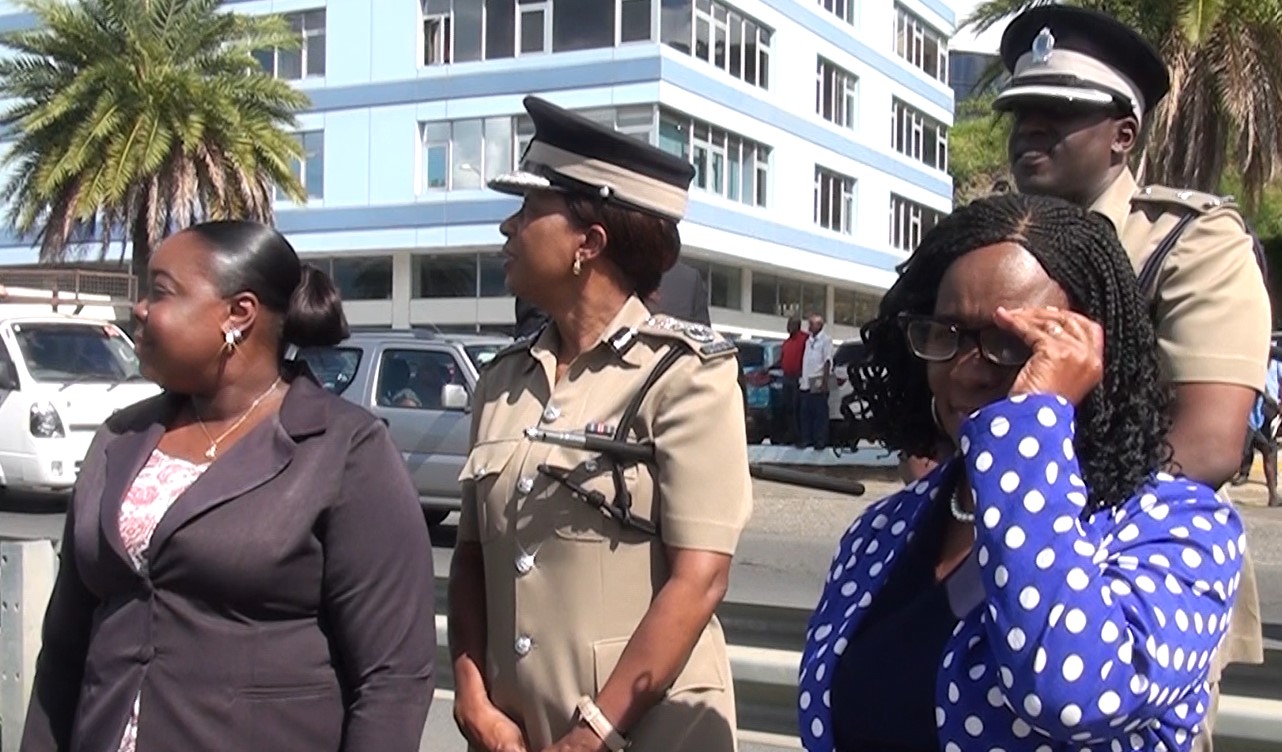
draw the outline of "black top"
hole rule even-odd
[[[949,516],[947,494],[941,494],[933,509],[927,510],[913,540],[893,565],[884,587],[877,594],[839,661],[831,691],[836,752],[939,752],[935,710],[936,685],[944,648],[959,620],[952,613],[944,583],[935,583],[935,570]]]

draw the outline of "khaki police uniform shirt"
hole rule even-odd
[[[1112,221],[1137,273],[1184,214],[1194,215],[1158,272],[1154,297],[1156,331],[1166,375],[1174,384],[1202,382],[1237,384],[1261,392],[1265,383],[1268,359],[1271,313],[1266,287],[1241,216],[1231,202],[1208,194],[1159,186],[1139,187],[1129,170],[1124,170],[1091,207]],[[1222,666],[1237,662],[1260,663],[1263,659],[1260,606],[1252,559],[1246,556],[1229,632],[1212,669],[1212,680],[1218,680]]]
[[[571,729],[576,703],[582,695],[595,696],[608,679],[631,636],[669,576],[667,547],[733,553],[752,508],[744,419],[734,347],[705,327],[654,316],[634,296],[622,307],[597,345],[574,361],[559,383],[555,381],[557,333],[551,325],[533,342],[518,343],[489,362],[478,385],[473,420],[473,448],[462,473],[463,499],[458,540],[479,542],[483,552],[487,613],[486,669],[491,700],[524,728],[532,750],[551,744]],[[724,635],[714,617],[664,700],[628,733],[638,752],[717,752],[734,749],[734,702]],[[581,485],[615,499],[609,460],[593,452],[530,441],[523,433],[528,426],[581,433],[589,423],[613,426],[663,354],[673,346],[692,349],[655,382],[633,423],[632,440],[655,444],[656,462],[628,466],[623,475],[632,493],[634,514],[659,524],[659,539],[628,529],[538,471],[542,463],[590,476]]]

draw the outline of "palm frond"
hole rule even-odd
[[[0,58],[0,127],[14,130],[17,139],[2,161],[9,171],[0,195],[8,204],[7,222],[18,235],[34,238],[44,259],[58,259],[75,252],[78,242],[96,233],[104,255],[114,238],[153,240],[211,216],[249,216],[269,222],[272,217],[272,184],[293,197],[304,193],[289,165],[302,151],[292,133],[297,113],[308,106],[308,97],[260,69],[252,53],[270,47],[296,48],[302,40],[279,16],[250,17],[225,11],[218,0],[20,0],[17,4],[37,18],[37,28],[0,34],[7,56]]]

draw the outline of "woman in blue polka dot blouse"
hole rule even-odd
[[[810,752],[1188,750],[1206,711],[1208,664],[1227,627],[1245,544],[1241,521],[1209,488],[1178,476],[1167,442],[1169,395],[1159,381],[1157,344],[1128,259],[1107,220],[1056,199],[1002,195],[955,211],[927,235],[863,332],[869,360],[864,369],[869,416],[890,449],[928,456],[942,436],[952,442],[956,455],[916,483],[868,508],[843,536],[807,636],[800,674],[799,715],[802,741]]]

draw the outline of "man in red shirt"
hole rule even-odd
[[[798,418],[799,408],[799,386],[804,352],[808,335],[801,327],[800,317],[793,315],[787,322],[788,337],[781,346],[779,362],[775,365],[782,369],[783,377],[781,396],[782,405],[781,410],[783,423],[793,442],[800,442]]]

